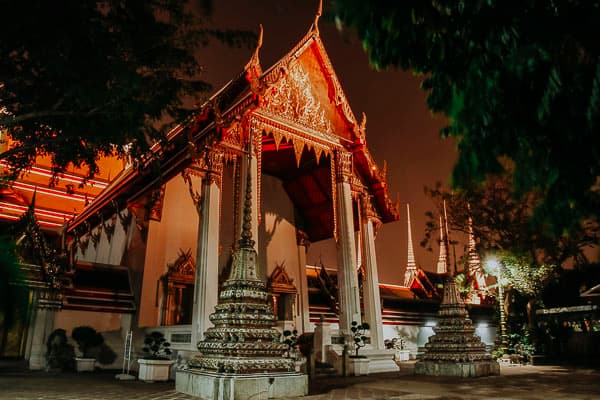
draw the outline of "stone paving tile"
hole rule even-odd
[[[503,368],[501,376],[466,380],[459,380],[448,378],[420,377],[413,376],[410,370],[402,369],[400,373],[347,378],[329,378],[311,381],[310,395],[305,400],[453,400],[478,400],[482,399],[503,400],[600,400],[600,371],[554,367],[519,367],[512,369]],[[0,367],[0,400],[199,400],[193,397],[175,392],[173,382],[151,384],[137,381],[119,381],[114,379],[114,373],[98,372],[87,374],[53,374],[41,372],[15,371]]]

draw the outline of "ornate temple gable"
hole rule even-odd
[[[168,270],[167,274],[171,276],[189,276],[193,277],[195,275],[196,265],[194,260],[191,254],[191,248],[186,251],[180,249],[179,255],[177,259],[172,263],[167,265]]]
[[[289,277],[285,269],[284,263],[280,263],[282,264],[277,265],[268,280],[268,287],[269,291],[276,293],[297,293],[297,289],[293,283],[293,279]]]
[[[352,141],[355,139],[358,125],[340,85],[316,28],[313,26],[306,36],[284,57],[263,74],[261,79],[264,90],[258,112],[308,129],[311,134],[329,141],[332,136]]]

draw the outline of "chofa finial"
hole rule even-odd
[[[318,31],[318,21],[320,17],[322,14],[323,4],[322,0],[319,0],[319,3],[315,17],[315,19],[313,25],[313,29],[317,31]]]
[[[258,53],[259,49],[262,47],[263,41],[263,25],[261,24],[259,24],[259,34],[256,48],[255,52]]]
[[[257,67],[260,68],[259,52],[262,46],[263,42],[263,28],[262,24],[259,24],[259,30],[257,43],[254,51],[250,59],[246,65],[245,68],[246,70],[250,70]]]

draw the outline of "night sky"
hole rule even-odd
[[[440,139],[438,132],[443,123],[442,116],[433,116],[426,107],[425,94],[419,87],[420,79],[409,72],[395,71],[377,72],[371,69],[358,39],[349,33],[343,37],[333,25],[322,19],[319,24],[321,36],[353,111],[359,120],[364,111],[367,116],[367,145],[380,167],[387,159],[389,189],[393,200],[400,193],[401,221],[382,226],[376,241],[378,256],[380,283],[402,283],[407,254],[406,203],[410,203],[413,235],[417,263],[427,270],[434,270],[437,257],[437,248],[431,253],[420,247],[419,243],[424,235],[425,212],[433,209],[433,203],[424,195],[423,186],[434,186],[436,181],[447,183],[456,156],[455,143],[450,139]],[[264,39],[260,54],[261,66],[266,69],[282,57],[306,34],[312,23],[318,4],[318,0],[215,0],[211,23],[217,28],[247,29],[257,32],[259,24],[264,24]],[[252,49],[233,49],[217,44],[212,44],[201,52],[201,62],[206,68],[205,79],[218,89],[240,72],[252,53]],[[314,264],[318,261],[309,255],[308,264]]]

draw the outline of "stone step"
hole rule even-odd
[[[338,372],[332,367],[328,368],[317,368],[316,370],[316,374],[315,374],[317,378],[326,377],[330,377],[338,375]]]

